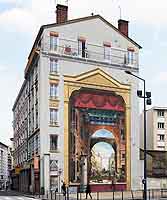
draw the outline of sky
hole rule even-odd
[[[167,33],[167,0],[102,0],[68,0],[69,10],[69,19],[87,16],[92,13],[101,15],[114,25],[117,26],[117,22],[120,17],[120,12],[119,5],[121,8],[121,17],[124,19],[129,20],[129,36],[142,46],[143,48],[140,52],[140,76],[146,79],[146,84],[147,90],[152,92],[152,100],[153,106],[167,106],[167,94],[166,90],[167,86],[167,78],[166,57],[167,41],[166,37]],[[44,24],[54,23],[56,18],[55,13],[55,0],[0,0],[0,83],[0,89],[1,93],[0,104],[0,141],[10,145],[9,138],[13,136],[12,123],[13,118],[12,113],[12,106],[23,81],[24,75],[24,71],[29,53],[40,26]],[[65,3],[65,0],[57,0],[56,3]]]

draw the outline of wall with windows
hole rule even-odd
[[[38,82],[39,73],[38,58],[35,63],[34,62],[32,68],[30,71],[27,78],[25,80],[17,98],[13,108],[13,113],[14,121],[13,119],[14,141],[14,166],[21,165],[28,160],[39,153],[39,146],[40,142],[38,134],[34,135],[33,134],[36,132],[39,127],[39,80]],[[32,138],[31,136],[32,134],[34,136]]]
[[[167,109],[162,107],[161,109],[161,107],[155,108],[157,107],[152,107],[154,108],[149,109],[146,114],[147,114],[147,148],[150,150],[155,150],[166,151],[167,149],[167,136],[166,138],[167,130],[167,116],[166,118]],[[141,120],[141,124],[142,134],[143,136],[143,123]],[[142,144],[143,146],[143,142],[142,140]],[[142,118],[143,120],[143,115]]]
[[[2,183],[5,189],[5,187],[6,183],[8,179],[8,147],[4,146],[1,142],[0,145],[0,186],[2,189]]]
[[[76,23],[68,24],[51,28],[44,30],[44,50],[47,51],[53,52],[57,51],[61,54],[71,55],[75,57],[82,57],[100,61],[105,61],[109,60],[116,64],[128,64],[132,66],[137,61],[136,67],[138,67],[138,47],[137,47],[120,34],[101,20],[102,19],[96,18],[98,19],[93,19]],[[96,26],[98,31],[99,32],[94,33]]]
[[[156,150],[165,150],[163,151],[167,150],[167,139],[166,135],[167,131],[167,121],[165,116],[167,111],[167,110],[163,109],[156,109],[158,110],[154,110],[155,114],[154,117],[155,115],[155,122],[156,126],[157,126],[155,130],[156,132],[156,138],[157,136],[155,146]]]
[[[47,185],[49,184],[52,188],[56,186],[58,180],[63,180],[63,174],[64,162],[63,164],[64,156],[64,137],[63,132],[64,134],[63,119],[64,121],[63,110],[64,103],[63,94],[63,79],[60,73],[60,65],[59,61],[55,56],[51,55],[47,56],[41,55],[40,60],[40,82],[39,86],[40,96],[40,151],[41,159],[45,160],[45,154],[49,153],[49,157],[47,162],[44,167],[42,167],[43,161],[41,161],[41,171],[40,169],[41,176],[40,176],[42,184]],[[57,166],[58,168],[54,170],[48,171],[46,170],[50,169],[50,161],[54,162],[58,161]],[[44,175],[46,173],[48,174],[48,178],[45,178]],[[58,175],[58,171],[61,171],[60,175]]]

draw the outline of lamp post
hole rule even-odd
[[[150,96],[151,98],[151,92],[146,92],[145,83],[145,79],[142,78],[136,75],[129,71],[126,71],[124,72],[132,76],[133,76],[142,81],[143,81],[143,89],[144,94],[142,96],[142,91],[140,90],[137,91],[137,94],[139,98],[143,98],[144,102],[144,126],[143,124],[144,128],[144,180],[143,178],[142,182],[144,186],[144,194],[143,199],[146,200],[147,200],[147,161],[146,163],[147,155],[147,145],[146,147],[147,142],[146,129],[146,102],[147,104],[147,105],[151,105],[151,101]]]

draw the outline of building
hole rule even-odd
[[[166,136],[167,132],[167,108],[165,107],[158,107],[156,106],[146,111],[146,116],[147,124],[146,128],[147,140],[147,167],[148,183],[148,187],[153,188],[166,188],[167,186],[167,172],[166,168],[167,162],[167,140]],[[140,140],[141,148],[141,159],[143,159],[143,112],[141,115],[141,142]]]
[[[8,174],[9,176],[8,167],[8,146],[0,142],[0,189],[5,189],[8,183]]]
[[[146,129],[147,137],[147,148],[148,150],[161,151],[167,151],[167,136],[166,138],[167,132],[167,107],[152,107],[151,109],[147,110],[146,114],[147,126],[147,131]],[[143,147],[143,138],[142,136],[141,139],[141,147]],[[141,116],[141,122],[142,124],[143,122],[143,113]],[[141,126],[142,134],[143,132],[143,127],[141,123]],[[143,136],[143,134],[141,135]]]
[[[10,188],[12,187],[12,178],[13,164],[13,152],[12,147],[8,147],[8,183],[7,187]]]
[[[99,15],[93,15],[86,17],[76,19],[68,20],[68,7],[63,5],[57,4],[57,22],[52,24],[43,25],[39,31],[29,56],[27,65],[25,69],[25,80],[17,97],[13,107],[14,153],[15,177],[14,178],[16,190],[38,192],[40,189],[46,191],[53,189],[60,190],[62,180],[68,185],[72,185],[87,184],[88,178],[91,173],[91,150],[95,143],[102,141],[111,144],[115,152],[116,171],[122,169],[125,175],[124,181],[118,183],[116,189],[122,189],[139,188],[141,185],[142,167],[142,163],[139,158],[139,129],[137,121],[139,121],[138,103],[136,92],[138,85],[138,80],[125,74],[124,70],[130,70],[134,73],[139,74],[139,63],[138,59],[141,46],[131,39],[128,34],[128,21],[120,19],[118,22],[118,29]],[[95,132],[102,129],[111,133],[112,138],[98,137],[94,139],[92,136]],[[99,190],[104,188],[102,184],[93,184],[94,190]],[[106,184],[105,188],[111,189],[111,183]],[[121,162],[123,156],[126,162]]]

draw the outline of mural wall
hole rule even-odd
[[[126,147],[125,124],[125,106],[122,97],[110,92],[95,90],[83,90],[85,89],[73,93],[70,99],[70,117],[69,121],[70,133],[70,141],[69,148],[70,152],[69,156],[70,166],[70,182],[82,182],[83,184],[87,184],[87,182],[94,183],[105,183],[122,182],[126,182]]]

